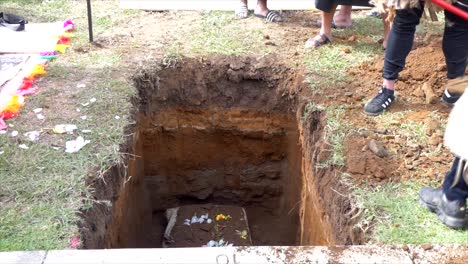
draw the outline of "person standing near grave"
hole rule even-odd
[[[377,94],[364,105],[364,114],[375,116],[381,114],[388,109],[394,104],[396,98],[394,93],[396,81],[400,73],[404,68],[407,56],[412,49],[416,28],[424,11],[425,1],[417,0],[376,0],[376,2],[385,2],[384,5],[392,6],[396,13],[389,36],[384,62],[382,86]],[[442,44],[442,47],[447,67],[447,76],[448,80],[444,94],[442,96],[443,101],[449,104],[453,104],[460,97],[468,83],[468,79],[465,75],[465,71],[468,64],[468,21],[450,12],[445,11],[445,26]],[[455,7],[460,9],[465,12],[468,12],[468,0],[461,0],[455,1],[449,0]]]
[[[468,121],[466,117],[468,110],[468,95],[464,92],[455,105],[450,115],[444,137],[445,144],[455,156],[451,170],[446,175],[441,188],[437,188],[425,187],[420,190],[419,195],[420,204],[424,206],[429,210],[437,214],[440,221],[451,228],[468,228],[468,215],[466,211],[467,207],[466,203],[468,196]],[[468,84],[465,88],[468,89]]]
[[[315,3],[316,8],[322,11],[321,13],[320,32],[314,37],[309,39],[305,44],[305,48],[313,49],[332,42],[332,28],[334,27],[338,28],[349,27],[352,25],[351,18],[351,6],[372,6],[369,4],[369,0],[316,0]],[[384,38],[383,45],[384,49],[386,46],[388,34],[390,30],[390,23],[386,20],[386,16],[382,17],[384,24]],[[335,20],[333,21],[335,12],[338,5],[341,5],[344,10],[340,11]]]

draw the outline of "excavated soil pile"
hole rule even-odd
[[[359,243],[360,238],[346,214],[352,210],[345,196],[337,196],[335,192],[346,193],[346,188],[340,185],[333,168],[318,169],[314,164],[328,155],[322,141],[324,116],[319,110],[304,116],[305,99],[301,99],[303,83],[301,73],[282,65],[276,65],[271,58],[258,59],[231,57],[221,57],[210,59],[186,59],[144,66],[133,78],[140,97],[135,102],[135,124],[128,128],[128,139],[121,152],[128,154],[122,163],[117,164],[102,178],[89,183],[96,189],[95,199],[108,201],[83,212],[85,221],[81,227],[84,248],[161,247],[163,242],[190,245],[192,231],[185,230],[178,238],[188,241],[173,241],[175,237],[163,236],[168,222],[165,216],[166,209],[187,206],[194,209],[177,221],[179,231],[188,215],[201,215],[200,208],[210,208],[214,205],[245,209],[248,226],[234,228],[227,236],[237,235],[251,238],[253,245],[321,245]],[[214,214],[210,214],[211,221],[217,221]],[[236,215],[239,209],[232,209],[231,214]],[[215,213],[229,215],[229,211]],[[219,239],[223,233],[217,230]],[[215,232],[206,228],[205,232]]]
[[[368,185],[379,185],[384,181],[419,180],[423,182],[429,182],[434,181],[441,182],[452,161],[452,156],[443,145],[443,136],[446,119],[451,108],[444,104],[441,99],[447,80],[447,70],[442,49],[442,37],[427,34],[423,37],[416,38],[414,46],[407,59],[405,68],[401,73],[397,85],[397,100],[389,111],[390,115],[385,115],[375,118],[369,118],[362,114],[363,107],[367,100],[377,93],[382,83],[382,71],[385,59],[381,57],[348,70],[348,74],[354,77],[340,89],[336,89],[329,97],[333,100],[340,101],[348,104],[348,118],[360,131],[347,139],[347,147],[346,156],[348,172],[356,179]],[[382,158],[377,156],[369,150],[368,146],[371,139],[375,139],[383,143],[392,154]],[[424,128],[424,134],[416,140],[412,139],[414,131],[405,131],[400,128],[410,124]],[[393,116],[389,124],[385,125],[385,117]],[[436,150],[443,152],[436,155],[431,154]]]

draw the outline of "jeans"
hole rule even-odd
[[[406,59],[412,48],[413,44],[416,27],[419,23],[421,17],[423,13],[423,8],[412,8],[414,9],[397,10],[393,25],[389,35],[385,57],[383,73],[383,78],[389,80],[396,80],[399,74],[404,68]],[[443,51],[445,56],[447,67],[447,77],[451,79],[464,76],[468,60],[468,21],[465,20],[447,11],[445,13],[446,20],[443,41]],[[455,3],[455,6],[465,11],[468,11],[468,7]],[[467,3],[467,0],[458,0],[463,3]],[[424,2],[420,3],[423,7]]]
[[[446,175],[443,184],[442,188],[448,200],[464,200],[468,198],[468,185],[464,180],[462,177],[457,184],[452,188],[451,187],[454,181],[457,170],[459,165],[459,160],[461,160],[457,157],[454,161],[451,169]]]

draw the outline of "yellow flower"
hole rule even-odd
[[[231,217],[230,215],[218,214],[215,219],[217,220],[215,221],[226,220],[227,220],[231,218]]]

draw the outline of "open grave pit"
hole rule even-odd
[[[88,183],[95,189],[94,199],[108,203],[96,203],[93,208],[83,212],[84,220],[80,227],[85,248],[161,247],[168,239],[164,234],[168,221],[165,215],[166,209],[190,206],[198,210],[194,215],[201,215],[214,206],[237,207],[245,209],[249,236],[254,246],[277,245],[291,246],[302,245],[325,245],[359,243],[360,238],[346,214],[351,209],[349,201],[331,191],[330,187],[344,191],[337,178],[334,168],[316,169],[316,163],[325,158],[328,152],[322,143],[324,115],[320,110],[304,114],[304,105],[309,102],[300,96],[305,88],[301,71],[274,63],[274,58],[215,57],[210,59],[190,58],[147,65],[133,77],[138,96],[135,100],[134,123],[127,128],[127,141],[120,150],[126,154],[123,162],[117,164],[101,178]],[[219,223],[212,214],[213,224],[205,231],[218,238],[233,237],[219,230]],[[203,246],[192,237],[193,231],[181,232],[170,240],[188,239],[193,241],[192,246]],[[190,215],[186,215],[175,224],[181,231],[191,226],[181,224]]]

